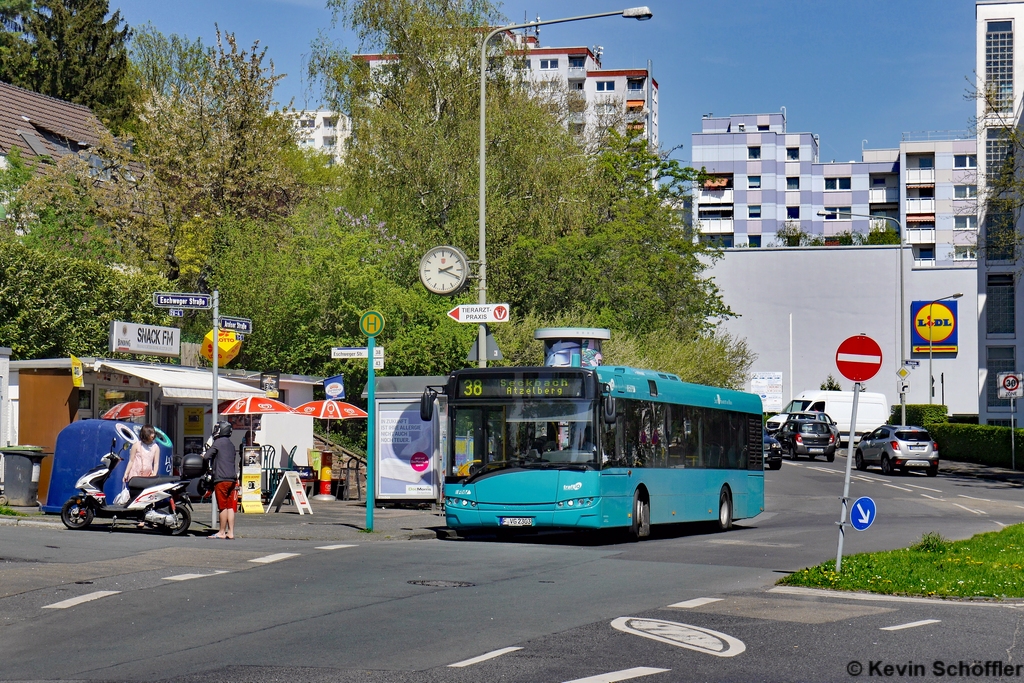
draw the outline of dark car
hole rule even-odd
[[[914,469],[924,470],[928,476],[936,476],[938,472],[939,460],[938,444],[934,442],[928,431],[918,426],[903,426],[883,425],[861,439],[855,453],[856,466],[860,470],[865,470],[869,465],[878,464],[884,474],[889,475],[897,471],[904,473]]]
[[[764,462],[766,467],[773,470],[777,470],[781,468],[782,464],[782,450],[779,441],[773,437],[765,430],[763,430],[763,442]]]
[[[791,460],[795,460],[798,456],[803,455],[813,460],[817,455],[823,455],[828,462],[834,461],[838,440],[830,424],[822,420],[793,419],[789,418],[775,436],[780,443],[782,450],[788,454]]]
[[[788,418],[795,419],[818,420],[823,421],[830,425],[830,430],[835,436],[837,442],[839,441],[840,433],[836,422],[826,413],[822,411],[801,411],[788,414]]]

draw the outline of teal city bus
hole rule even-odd
[[[731,527],[733,520],[756,516],[764,510],[762,407],[758,395],[687,383],[668,373],[624,367],[604,366],[595,368],[549,367],[473,369],[453,371],[442,391],[447,399],[448,451],[445,455],[445,505],[448,527],[462,531],[534,528],[593,529],[623,528],[634,538],[648,537],[652,524],[714,520],[722,531]],[[431,414],[437,392],[428,388],[421,404],[425,419]]]

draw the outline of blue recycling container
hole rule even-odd
[[[122,479],[128,463],[128,454],[132,444],[139,440],[138,435],[142,425],[121,421],[90,419],[71,423],[59,433],[56,442],[47,499],[40,509],[46,513],[59,513],[64,503],[77,492],[74,485],[82,475],[100,464],[100,458],[110,451],[112,441],[116,442],[114,448],[124,458],[105,483],[104,491],[110,501],[123,489]],[[161,475],[171,475],[173,443],[160,429],[156,429],[157,434],[156,441],[160,448],[160,465]],[[126,442],[130,445],[122,453],[120,450]]]

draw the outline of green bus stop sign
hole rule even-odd
[[[359,324],[360,330],[364,335],[371,338],[379,335],[384,330],[385,324],[385,320],[382,314],[376,311],[368,311],[362,314]]]

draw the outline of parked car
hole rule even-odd
[[[918,426],[903,426],[883,425],[862,438],[855,453],[855,462],[858,470],[865,470],[870,465],[878,464],[884,474],[889,475],[898,470],[904,474],[913,469],[923,469],[929,477],[936,476],[938,472],[939,458],[938,444],[934,442],[928,431]]]
[[[764,462],[766,467],[773,470],[777,470],[781,468],[782,464],[782,453],[781,444],[765,430],[763,430],[763,440]]]
[[[790,413],[789,417],[793,419],[818,420],[826,422],[830,427],[830,431],[835,435],[837,443],[840,441],[840,432],[837,424],[827,413],[820,411],[801,411]]]
[[[852,410],[853,391],[844,391],[807,390],[803,392],[789,402],[782,412],[769,418],[766,425],[770,433],[780,429],[791,413],[810,411],[824,412],[836,419],[840,437],[843,442],[848,441],[849,423]],[[873,430],[877,425],[884,424],[889,418],[890,407],[884,394],[862,391],[858,401],[857,435],[861,436]]]
[[[780,443],[783,452],[788,453],[791,460],[795,460],[798,456],[803,455],[813,460],[817,455],[823,455],[829,463],[834,461],[838,441],[829,424],[821,420],[788,419],[775,436]]]

